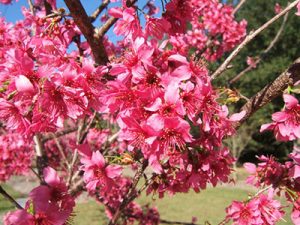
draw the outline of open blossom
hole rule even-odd
[[[66,185],[62,182],[55,170],[49,167],[46,167],[43,172],[46,184],[48,185],[42,185],[32,190],[29,195],[29,200],[27,201],[24,209],[13,211],[15,212],[10,212],[4,216],[4,225],[35,225],[39,224],[56,225],[62,225],[66,223],[72,212],[75,205],[74,199],[68,194]]]
[[[82,157],[81,159],[82,167],[81,167],[84,172],[84,173],[83,177],[86,184],[87,189],[90,191],[95,191],[96,187],[100,187],[105,190],[106,190],[111,187],[114,183],[114,179],[120,176],[122,171],[122,166],[107,165],[103,156],[99,151],[95,151],[97,152],[92,152],[89,156],[87,155]]]
[[[274,225],[283,217],[284,213],[280,204],[277,200],[274,200],[269,196],[261,194],[246,202],[235,201],[226,209],[227,217],[225,218],[233,220],[233,225]]]
[[[256,68],[257,66],[257,62],[255,58],[251,57],[247,57],[247,64],[252,68]]]
[[[163,38],[164,33],[167,33],[170,27],[170,23],[166,20],[164,18],[160,19],[154,18],[148,17],[150,18],[147,18],[146,26],[145,28],[146,34],[155,36],[156,38],[161,39]]]
[[[291,141],[300,138],[300,106],[297,99],[293,96],[288,94],[284,94],[283,97],[285,104],[284,110],[280,112],[275,112],[272,116],[273,123],[265,124],[261,126],[261,132],[265,131],[266,130],[273,130],[275,135],[276,139],[282,141]]]
[[[117,13],[110,13],[115,17],[120,18],[122,18],[118,20],[115,26],[114,31],[117,35],[122,35],[131,37],[132,36],[136,37],[140,32],[140,26],[137,16],[136,18],[135,10],[132,8],[128,8],[126,7],[123,11],[119,9],[119,12]]]
[[[280,4],[278,3],[276,3],[274,9],[275,13],[278,14],[282,11],[282,8]]]
[[[244,166],[249,173],[252,175],[248,177],[246,182],[248,183],[259,187],[262,183],[266,185],[272,185],[273,187],[277,187],[281,185],[286,181],[287,171],[286,167],[282,164],[276,161],[275,161],[274,157],[268,157],[270,158],[263,156],[259,157],[260,162],[257,167],[254,164],[250,163],[245,163]]]

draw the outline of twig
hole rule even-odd
[[[283,20],[283,21],[275,37],[271,42],[268,47],[264,50],[262,54],[263,54],[263,56],[267,54],[274,46],[279,39],[283,31],[286,24],[288,18],[289,12],[287,12],[284,17]]]
[[[78,127],[77,140],[77,145],[82,144],[87,136],[88,133],[93,123],[95,118],[96,118],[97,112],[95,111],[93,115],[85,129],[84,128],[84,120],[83,123]],[[74,170],[73,172],[75,164],[78,158],[78,151],[79,150],[75,149],[73,157],[69,169],[70,167],[69,173],[69,177],[67,182],[68,186],[69,188],[70,186],[72,181]],[[82,133],[83,129],[84,131],[82,135]]]
[[[275,45],[282,33],[286,24],[288,18],[289,12],[285,14],[283,21],[280,28],[277,33],[273,40],[270,43],[266,49],[262,52],[260,56],[254,57],[256,58],[255,63],[256,65],[260,63],[262,60],[269,52]],[[248,67],[247,67],[237,75],[229,81],[229,84],[232,84],[237,81],[245,74],[250,71],[254,69],[250,64]]]
[[[117,209],[112,218],[109,222],[109,225],[114,225],[117,221],[121,215],[122,212],[130,202],[134,200],[138,195],[138,194],[135,189],[141,177],[143,176],[144,172],[148,165],[148,161],[146,159],[136,173],[133,179],[133,184],[132,182],[131,186],[128,191],[123,200]]]
[[[34,6],[32,0],[28,0],[28,4],[31,12],[34,16],[35,15],[35,11]]]
[[[76,196],[77,194],[83,190],[84,190],[84,182],[82,179],[80,180],[76,183],[75,184],[69,191],[72,196]]]
[[[23,207],[12,197],[3,189],[1,185],[0,186],[0,193],[3,197],[4,195],[4,198],[11,202],[15,207],[19,209],[23,209]]]
[[[161,219],[158,221],[162,224],[166,224],[177,225],[201,225],[199,224],[186,222],[172,221],[167,220],[163,219]]]
[[[279,19],[280,17],[284,15],[298,4],[300,0],[296,0],[290,4],[283,10],[278,14],[264,24],[259,28],[253,32],[250,33],[242,42],[229,56],[222,64],[212,75],[212,79],[214,79],[224,72],[227,68],[227,67],[231,62],[247,44],[252,40],[259,34],[267,28],[273,23]]]
[[[90,120],[90,121],[86,127],[82,135],[80,133],[80,136],[78,138],[78,144],[82,144],[84,141],[89,131],[89,130],[91,127],[97,115],[97,112],[95,111],[91,119]]]
[[[35,168],[30,167],[30,169],[39,180],[41,184],[42,182],[43,184],[43,181],[41,177],[39,175],[34,169]]]
[[[36,160],[36,161],[38,172],[39,177],[41,177],[42,184],[44,179],[43,174],[43,170],[46,166],[47,167],[48,162],[47,157],[44,151],[44,146],[41,140],[40,134],[36,134],[33,138],[35,144]]]
[[[300,58],[298,58],[288,69],[279,76],[272,82],[266,86],[249,100],[241,109],[240,111],[245,111],[246,113],[244,117],[238,122],[234,124],[234,127],[237,128],[253,114],[259,109],[271,101],[278,96],[282,94],[285,89],[290,85],[294,85],[296,82],[300,80]]]
[[[63,160],[66,165],[68,170],[70,170],[70,168],[71,168],[66,155],[62,146],[60,142],[56,136],[57,135],[53,134],[54,138],[54,140],[62,157],[63,157]]]
[[[107,8],[107,7],[110,2],[110,0],[104,0],[98,8],[94,11],[90,17],[90,21],[93,23],[105,8]]]
[[[246,1],[247,0],[240,0],[238,4],[234,9],[232,13],[233,15],[236,14],[236,13],[243,5]]]
[[[72,133],[76,131],[77,131],[78,128],[74,127],[75,128],[69,128],[62,131],[61,131],[55,133],[55,137],[58,138],[62,136],[66,135],[70,133]],[[50,140],[53,140],[54,138],[53,134],[50,134],[46,136],[41,139],[42,143],[44,143]]]

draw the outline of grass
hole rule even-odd
[[[193,216],[197,217],[198,219],[197,223],[204,224],[207,220],[211,225],[216,225],[224,219],[225,215],[225,208],[230,205],[233,200],[243,200],[247,199],[249,192],[239,188],[223,187],[218,187],[216,188],[209,188],[197,194],[193,192],[186,194],[176,194],[174,197],[166,196],[162,199],[157,199],[153,201],[151,196],[141,196],[141,198],[137,201],[142,204],[148,204],[156,206],[159,210],[162,219],[172,221],[191,222]],[[74,219],[74,225],[83,225],[87,224],[92,225],[104,225],[108,222],[105,216],[104,207],[93,201],[88,201],[90,202],[78,204],[75,210],[76,215]],[[292,223],[289,217],[289,213],[285,217],[286,222],[282,221],[277,224],[281,225],[291,225]],[[290,212],[290,209],[287,210]]]
[[[165,220],[174,221],[191,222],[193,216],[197,217],[198,219],[197,223],[203,224],[208,220],[212,225],[216,225],[224,219],[225,215],[225,208],[230,205],[233,200],[246,200],[251,189],[245,187],[222,186],[215,188],[208,188],[200,193],[191,192],[187,194],[178,194],[171,196],[166,195],[163,199],[155,199],[154,196],[150,196],[142,195],[137,202],[143,205],[146,204],[157,207],[160,213],[161,218]],[[102,225],[107,224],[107,220],[104,207],[93,200],[77,204],[74,212],[73,225]],[[0,195],[0,214],[2,214],[9,210],[13,210],[14,206]],[[18,192],[17,192],[7,185],[1,183],[1,185],[9,194],[15,198],[20,198],[25,196]],[[289,217],[291,209],[288,209],[287,215],[284,219],[288,222],[280,222],[279,225],[290,225],[292,223]],[[244,180],[246,176],[245,171],[241,170],[237,171],[239,180]],[[283,206],[288,203],[283,202]]]
[[[191,222],[193,216],[198,217],[198,223],[202,224],[207,220],[212,224],[217,224],[225,217],[225,208],[230,204],[232,200],[239,200],[246,199],[248,195],[248,191],[237,189],[233,189],[226,187],[219,187],[217,188],[210,188],[198,194],[193,192],[186,194],[177,194],[173,196],[166,196],[162,199],[157,199],[153,201],[152,196],[148,196],[142,195],[138,202],[141,204],[149,204],[158,208],[162,219],[173,221]],[[106,224],[107,221],[104,215],[104,211],[103,207],[92,201],[86,203],[78,204],[75,211],[76,215],[74,219],[74,224],[82,225],[87,224],[96,225]]]
[[[15,209],[14,205],[3,197],[4,196],[0,195],[0,213],[5,213],[7,211]],[[16,191],[10,186],[6,184],[1,184],[2,188],[10,195],[15,199],[24,197],[24,195]]]

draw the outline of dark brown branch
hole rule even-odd
[[[82,179],[80,180],[76,183],[74,185],[69,191],[72,196],[77,196],[78,194],[79,193],[83,191],[84,189],[84,182]]]
[[[232,61],[248,43],[252,40],[259,34],[266,29],[272,24],[296,6],[299,2],[299,0],[296,0],[290,4],[283,10],[278,14],[264,24],[260,27],[246,36],[246,37],[242,42],[226,59],[221,65],[212,75],[212,79],[214,79],[223,73],[228,67],[228,66]]]
[[[98,32],[97,32],[100,37],[103,37],[110,28],[117,22],[118,18],[116,18],[112,17],[108,19],[98,30]],[[127,7],[130,7],[134,5],[138,0],[133,0],[131,1],[127,1],[126,3]]]
[[[6,199],[12,203],[15,207],[19,209],[23,209],[24,208],[20,205],[19,205],[17,201],[12,197],[3,189],[1,185],[0,186],[0,194]]]
[[[93,23],[105,8],[107,8],[107,7],[110,2],[110,0],[103,0],[103,1],[99,7],[94,11],[90,17],[90,21]]]
[[[163,224],[179,225],[201,225],[199,224],[186,222],[172,221],[161,219],[160,218],[160,223]]]
[[[288,69],[279,76],[272,82],[265,87],[255,95],[242,107],[240,111],[245,111],[246,113],[242,120],[235,124],[234,126],[237,128],[253,114],[258,110],[278,96],[282,94],[285,89],[290,85],[294,85],[296,82],[300,80],[300,58],[298,58]]]
[[[52,8],[52,7],[48,2],[47,0],[44,0],[44,4],[46,12],[46,16],[47,15],[51,14],[53,9]]]
[[[275,45],[279,39],[283,31],[287,21],[289,13],[287,13],[284,17],[283,21],[280,28],[279,29],[274,38],[270,43],[267,48],[263,51],[262,52],[259,56],[255,57],[255,64],[258,65],[262,60],[269,52]],[[237,81],[245,74],[250,71],[254,69],[250,64],[248,67],[247,67],[237,75],[229,81],[229,84],[232,84]]]
[[[79,0],[65,0],[65,2],[67,6],[70,11],[72,17],[73,17],[74,21],[79,28],[89,44],[93,53],[95,59],[95,63],[99,65],[105,65],[108,61],[108,59],[106,51],[103,42],[102,36],[97,35],[96,31],[95,33],[95,28],[92,24],[89,17],[86,12],[81,3]]]
[[[124,198],[120,205],[114,214],[112,219],[110,220],[109,225],[114,225],[117,221],[121,215],[123,210],[125,209],[127,205],[131,202],[138,196],[138,192],[136,190],[137,185],[141,177],[143,177],[144,172],[148,165],[148,161],[146,159],[136,173],[133,179],[133,182],[127,193]]]
[[[75,132],[78,129],[75,127],[73,128],[69,128],[62,131],[56,132],[55,135],[56,138],[58,138],[62,136],[67,135],[67,134]],[[41,141],[44,143],[50,140],[53,140],[54,138],[54,136],[51,134],[48,135],[44,137],[43,137]]]

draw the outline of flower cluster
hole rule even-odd
[[[259,196],[254,196],[250,201],[244,202],[234,201],[226,210],[228,220],[233,219],[233,225],[273,225],[277,223],[283,217],[284,213],[281,205],[279,201],[273,199],[269,196],[263,194],[257,195]]]
[[[262,132],[266,130],[273,130],[275,136],[277,140],[282,141],[290,141],[295,140],[300,137],[300,106],[297,99],[293,96],[288,94],[284,94],[283,97],[285,104],[283,111],[274,113],[272,117],[273,122],[271,123],[262,125],[261,129],[261,133]]]
[[[83,172],[84,170],[84,174],[83,178],[86,184],[86,187],[88,191],[95,191],[97,187],[101,187],[102,190],[107,191],[115,184],[116,178],[120,177],[120,176],[122,172],[122,168],[121,166],[113,165],[107,165],[103,156],[99,151],[92,152],[87,150],[83,153],[83,157],[81,159],[82,166],[81,168]]]
[[[115,184],[108,190],[100,190],[96,196],[96,200],[102,203],[106,207],[106,211],[107,217],[111,219],[116,211],[120,206],[132,184],[132,181],[128,178],[120,177],[116,179]],[[124,224],[136,224],[137,221],[141,225],[158,225],[160,216],[156,208],[148,206],[149,205],[141,206],[137,202],[132,202],[127,205],[123,211],[122,216]],[[134,194],[138,194],[136,189]]]
[[[275,161],[273,157],[268,158],[263,156],[259,158],[264,162],[259,163],[257,167],[253,164],[247,163],[246,162],[245,167],[252,175],[247,179],[248,183],[253,184],[258,187],[270,187],[273,192],[279,194],[283,192],[285,195],[287,200],[293,204],[293,209],[291,217],[294,224],[299,224],[299,219],[300,209],[299,205],[300,187],[300,154],[296,148],[294,153],[289,155],[292,161],[289,161],[284,164]]]
[[[68,190],[66,185],[62,182],[55,170],[50,167],[46,167],[43,172],[45,181],[47,185],[42,185],[32,190],[29,195],[30,197],[26,204],[24,209],[22,209],[6,214],[4,218],[4,225],[18,225],[22,224],[26,225],[47,224],[64,225],[67,221],[71,215],[75,202],[73,198],[68,194]]]
[[[13,175],[23,175],[27,173],[31,165],[31,161],[33,156],[32,145],[25,140],[21,135],[17,134],[8,133],[0,135],[0,181],[5,181],[9,179]]]
[[[64,127],[64,121],[67,119],[75,120],[87,115],[91,114],[91,109],[98,110],[101,106],[99,99],[99,94],[102,86],[101,77],[108,70],[104,67],[94,68],[92,60],[86,59],[80,63],[76,58],[80,56],[77,50],[68,54],[67,50],[72,41],[80,32],[72,20],[66,20],[62,24],[50,18],[45,20],[43,12],[39,12],[36,16],[31,15],[25,8],[24,10],[25,20],[14,26],[0,19],[1,28],[0,43],[1,90],[0,99],[0,119],[5,122],[6,128],[25,135],[29,138],[36,133],[47,132],[52,132]],[[33,28],[35,34],[34,38],[29,35]]]

